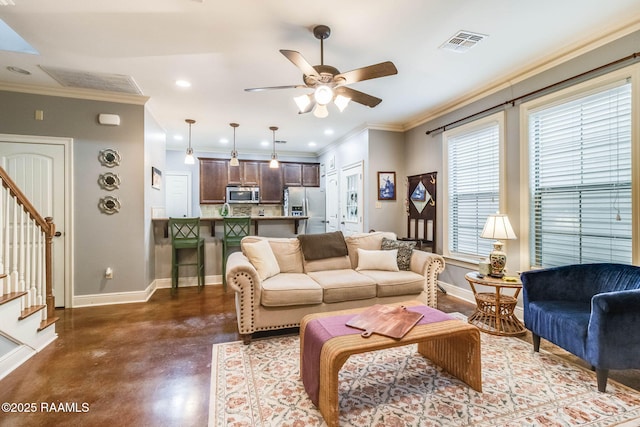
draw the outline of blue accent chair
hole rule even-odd
[[[621,264],[602,263],[573,265],[523,272],[521,278],[523,285],[524,326],[532,332],[534,351],[538,352],[541,337],[559,346],[589,363],[596,372],[598,390],[605,393],[609,369],[629,369],[640,368],[640,267]]]

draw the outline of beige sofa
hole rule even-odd
[[[408,300],[419,300],[431,307],[437,307],[437,277],[444,269],[444,259],[439,255],[406,248],[407,242],[397,242],[395,233],[381,232],[364,233],[345,237],[339,232],[293,238],[271,238],[248,236],[243,239],[241,244],[242,252],[231,253],[227,262],[227,283],[235,292],[238,329],[245,343],[249,343],[253,332],[298,327],[303,316],[312,313],[331,311]],[[385,248],[400,245],[400,249],[381,250],[384,238]],[[397,256],[399,252],[406,257],[403,261]]]

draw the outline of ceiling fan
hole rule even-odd
[[[315,89],[313,93],[300,96],[294,98],[301,114],[314,110],[314,114],[318,117],[326,117],[328,113],[326,105],[333,101],[342,112],[350,100],[372,108],[378,105],[383,100],[374,96],[358,91],[346,86],[353,83],[397,74],[397,70],[394,64],[388,61],[356,69],[343,73],[333,66],[324,64],[323,41],[329,37],[331,30],[327,25],[318,25],[313,28],[313,35],[320,40],[321,52],[321,64],[313,66],[297,51],[289,50],[279,50],[283,55],[302,71],[304,84],[253,88],[244,89],[245,91],[252,92],[278,89],[305,88]]]

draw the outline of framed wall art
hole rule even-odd
[[[396,172],[378,172],[378,200],[396,200]]]
[[[162,177],[162,172],[158,169],[154,167],[152,167],[152,188],[160,190],[161,189]]]

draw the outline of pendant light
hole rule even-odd
[[[273,132],[273,150],[270,163],[269,162],[269,167],[272,168],[279,168],[279,164],[276,153],[275,148],[276,141],[275,137],[275,133],[278,129],[279,128],[275,126],[271,126],[269,129]]]
[[[186,151],[186,154],[184,163],[189,165],[193,165],[195,163],[195,159],[193,155],[193,150],[191,144],[191,127],[196,121],[192,119],[186,119],[185,122],[189,124],[189,132],[188,147]]]
[[[231,153],[231,158],[229,164],[231,166],[239,166],[238,153],[236,149],[236,128],[240,125],[237,123],[230,123],[230,126],[233,127],[233,149]]]

